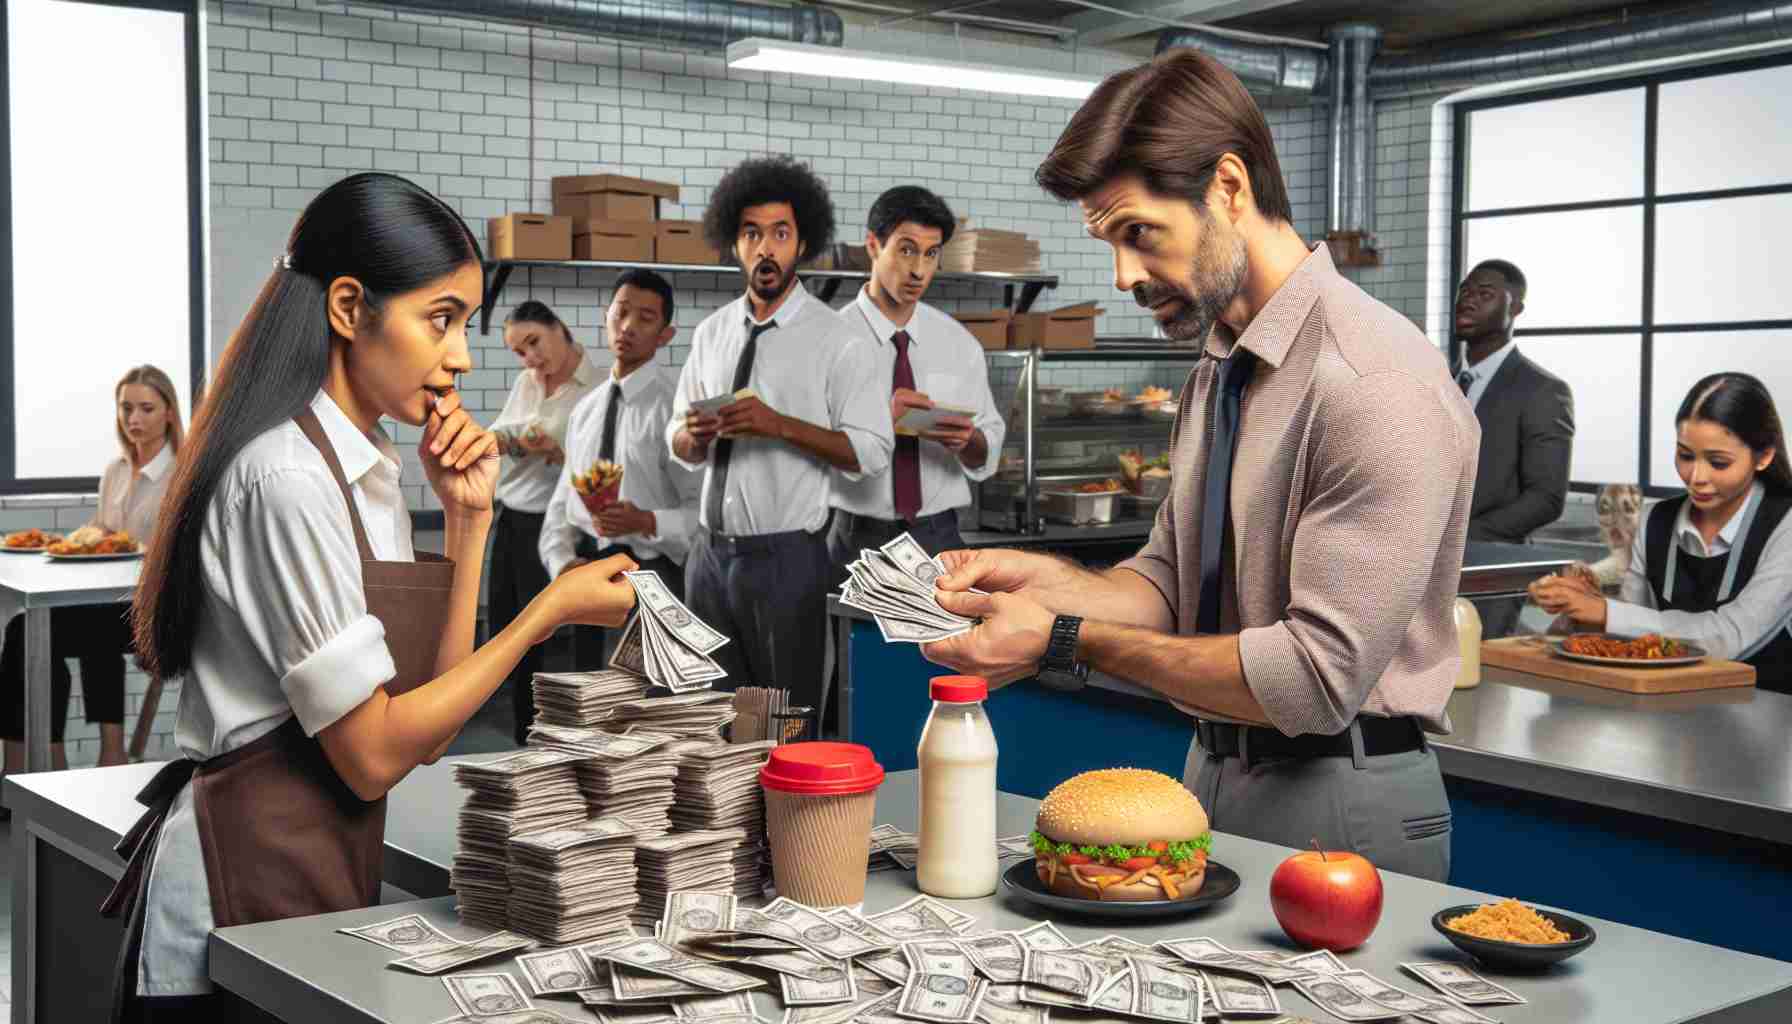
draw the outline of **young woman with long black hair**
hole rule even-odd
[[[1658,502],[1646,513],[1631,548],[1630,562],[1617,600],[1609,600],[1575,576],[1553,577],[1532,586],[1532,597],[1545,611],[1566,616],[1580,627],[1632,636],[1654,633],[1694,641],[1715,657],[1744,661],[1758,668],[1758,687],[1792,692],[1792,514],[1792,476],[1782,424],[1774,402],[1761,380],[1747,374],[1728,372],[1710,375],[1693,385],[1676,413],[1676,466],[1688,493]]]
[[[228,994],[209,995],[206,938],[212,928],[373,905],[379,896],[385,794],[415,766],[435,760],[528,649],[565,622],[616,626],[634,603],[624,556],[593,564],[556,580],[508,627],[475,651],[474,622],[498,465],[497,444],[460,407],[454,380],[471,367],[465,328],[483,293],[478,245],[458,215],[429,192],[391,175],[359,174],[324,189],[301,215],[278,266],[228,346],[180,459],[164,509],[163,533],[144,566],[135,616],[137,649],[147,671],[184,680],[175,737],[182,752],[139,797],[151,808],[120,847],[130,864],[104,909],[129,912],[116,1003],[121,1019],[222,1019],[243,1011]],[[382,417],[423,428],[418,456],[444,511],[447,558],[413,552],[397,450],[378,425]]]
[[[515,381],[500,415],[490,427],[506,460],[497,487],[487,611],[490,631],[502,630],[548,584],[548,576],[538,552],[545,514],[563,469],[567,428],[573,410],[602,378],[564,321],[549,307],[536,299],[518,304],[505,324],[504,342],[525,368]],[[539,647],[526,655],[511,672],[507,683],[513,699],[515,738],[524,744],[533,716],[532,679],[543,663]]]

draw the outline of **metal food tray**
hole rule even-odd
[[[1114,521],[1116,506],[1124,491],[1115,491],[1091,494],[1067,490],[1049,489],[1040,492],[1042,514],[1048,519],[1073,525],[1110,523]]]

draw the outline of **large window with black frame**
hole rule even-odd
[[[1792,96],[1792,58],[1713,66],[1462,104],[1456,113],[1455,280],[1483,259],[1502,258],[1521,267],[1529,293],[1515,333],[1525,354],[1571,384],[1577,426],[1570,478],[1578,491],[1609,483],[1638,483],[1657,495],[1681,489],[1674,467],[1674,412],[1691,383],[1711,372],[1736,369],[1761,377],[1783,408],[1792,404],[1792,292],[1772,251],[1792,236],[1792,135],[1785,128],[1785,97]]]
[[[203,77],[205,53],[200,41],[204,5],[197,0],[0,0],[0,495],[94,491],[102,468],[120,453],[114,418],[116,383],[134,365],[152,364],[171,377],[182,411],[189,415],[203,387],[205,356]]]

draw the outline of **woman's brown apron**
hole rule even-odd
[[[177,794],[190,781],[215,927],[224,927],[377,905],[380,892],[386,800],[363,801],[339,778],[316,740],[305,735],[296,717],[253,742],[205,761],[175,760],[166,765],[136,798],[149,808],[116,847],[128,867],[100,909],[104,916],[126,915],[127,925],[115,983],[113,1020],[126,1021],[134,1018],[147,887],[161,826]],[[360,558],[367,611],[380,621],[398,673],[383,686],[393,697],[433,678],[452,585],[454,563],[438,555],[419,551],[415,562],[375,561],[365,528],[337,456],[314,413],[308,408],[293,421],[322,455],[347,504]]]

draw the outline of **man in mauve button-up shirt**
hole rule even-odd
[[[1090,667],[1149,687],[1201,722],[1184,775],[1218,829],[1288,845],[1354,849],[1382,868],[1436,878],[1448,876],[1449,810],[1437,765],[1420,729],[1442,733],[1459,658],[1453,617],[1479,437],[1477,423],[1438,350],[1408,321],[1338,274],[1325,245],[1310,250],[1292,227],[1287,194],[1263,116],[1234,75],[1208,57],[1183,50],[1107,79],[1073,119],[1037,175],[1048,192],[1080,202],[1087,229],[1114,249],[1117,288],[1132,292],[1172,339],[1202,346],[1205,356],[1185,384],[1172,450],[1172,488],[1145,548],[1115,569],[1093,572],[1052,557],[1012,551],[949,552],[946,592],[977,586],[994,594],[944,593],[942,605],[985,618],[974,631],[927,647],[929,658],[1000,681],[1032,675],[1068,688]],[[1225,362],[1249,368],[1233,449],[1218,443],[1216,376]],[[1209,585],[1219,608],[1202,609],[1204,522],[1222,542]],[[1214,521],[1206,522],[1208,475],[1230,457],[1230,487]]]

